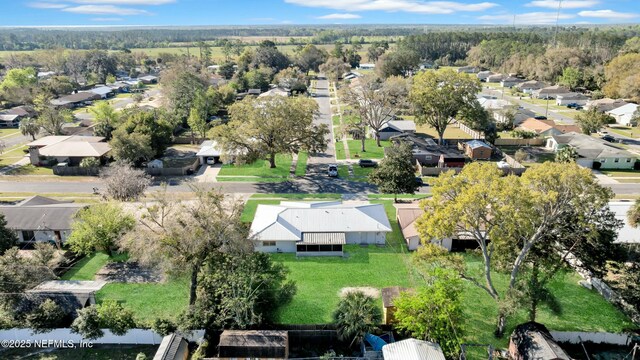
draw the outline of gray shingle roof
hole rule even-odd
[[[57,231],[70,230],[73,219],[76,213],[82,208],[87,206],[86,204],[61,202],[51,199],[38,196],[26,200],[16,205],[6,206],[0,206],[0,212],[4,215],[7,222],[7,227],[18,231],[25,230],[50,230]]]

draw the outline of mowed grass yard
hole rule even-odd
[[[284,306],[278,311],[278,322],[286,324],[321,324],[331,321],[331,316],[339,300],[339,291],[345,287],[372,287],[380,289],[389,286],[415,287],[420,285],[419,277],[412,272],[411,256],[407,251],[395,217],[395,210],[391,200],[372,201],[383,204],[392,224],[393,232],[387,235],[388,246],[384,248],[370,246],[365,248],[354,245],[345,246],[346,258],[296,258],[294,254],[273,254],[273,259],[287,266],[290,271],[290,278],[297,282],[298,291],[291,303]],[[556,316],[546,306],[541,306],[537,320],[552,330],[565,331],[596,331],[619,332],[632,325],[626,317],[594,291],[584,288],[578,284],[579,276],[573,272],[556,277],[550,286],[562,307],[562,313]],[[465,342],[473,343],[490,344],[504,348],[508,342],[508,336],[497,340],[493,335],[497,313],[497,305],[487,293],[467,281],[464,285],[463,304],[467,320]],[[482,262],[479,257],[469,254],[465,258],[470,274],[481,276]],[[522,309],[508,320],[507,335],[518,324],[527,321],[527,311]],[[250,200],[251,205],[247,207],[245,221],[250,221],[258,203],[278,204],[278,200]],[[496,286],[501,292],[507,287],[509,275],[495,272],[493,276]]]
[[[276,154],[276,168],[271,169],[268,160],[259,159],[249,164],[238,165],[232,164],[224,164],[220,170],[218,180],[219,181],[223,180],[225,176],[237,178],[237,181],[241,181],[243,176],[251,177],[244,181],[250,181],[263,180],[260,178],[274,178],[284,180],[289,177],[290,170],[292,162],[292,156],[288,154]]]
[[[384,148],[391,146],[391,141],[381,141],[381,147],[378,147],[376,141],[373,139],[366,139],[365,142],[365,152],[361,152],[361,140],[348,140],[348,146],[351,159],[380,159],[384,158]]]

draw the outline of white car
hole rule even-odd
[[[338,169],[337,165],[329,165],[328,168],[328,176],[331,177],[337,177],[338,175]]]
[[[209,157],[206,159],[206,163],[209,165],[214,165],[216,163],[216,159],[213,157]]]

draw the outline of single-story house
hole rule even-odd
[[[54,99],[51,100],[51,104],[55,106],[65,107],[69,108],[73,108],[79,106],[83,104],[87,104],[94,100],[99,100],[101,97],[101,95],[88,91],[79,92]]]
[[[633,244],[640,244],[640,231],[636,228],[632,227],[629,223],[627,214],[629,210],[634,204],[633,202],[628,202],[618,201],[616,202],[609,202],[609,207],[611,211],[615,214],[616,219],[622,222],[623,226],[617,230],[617,238],[615,241],[616,243]]]
[[[589,99],[589,97],[581,93],[572,92],[567,94],[560,94],[556,96],[556,105],[560,106],[564,106],[570,104],[576,104],[582,106],[586,105]]]
[[[148,75],[140,77],[137,79],[142,82],[144,84],[154,84],[158,83],[159,78],[157,76],[151,75]]]
[[[546,147],[556,152],[565,147],[570,146],[575,149],[579,157],[576,162],[583,167],[597,169],[633,169],[635,163],[638,159],[635,155],[625,150],[603,140],[595,138],[591,136],[574,132],[570,132],[562,135],[554,135],[547,139]]]
[[[396,308],[394,304],[394,300],[400,296],[400,293],[412,291],[411,289],[397,286],[382,288],[381,293],[383,305],[383,324],[389,325],[393,323],[395,319],[394,315]]]
[[[544,325],[533,322],[529,322],[517,326],[511,336],[509,343],[509,358],[516,360],[536,360],[540,359],[549,360],[569,360],[573,359],[556,343],[549,331]]]
[[[115,91],[113,92],[122,93],[129,93],[131,90],[131,85],[125,82],[119,81],[112,84],[107,85]]]
[[[588,101],[585,107],[586,110],[590,110],[594,108],[601,112],[607,112],[618,108],[628,104],[625,100],[619,99],[604,98],[600,99]]]
[[[258,97],[277,96],[288,97],[290,96],[290,92],[288,90],[281,88],[278,87],[271,89],[259,95]]]
[[[477,73],[477,75],[478,79],[482,82],[486,81],[487,77],[488,77],[495,74],[494,73],[490,71],[481,71]]]
[[[40,165],[44,158],[56,158],[59,163],[66,163],[71,166],[77,166],[84,158],[95,158],[99,160],[103,163],[107,162],[111,148],[109,144],[105,142],[105,137],[85,136],[48,136],[26,144],[29,148],[29,156],[32,165]]]
[[[510,120],[504,115],[508,111],[517,111],[518,105],[512,103],[506,100],[500,99],[480,97],[479,96],[478,100],[480,104],[483,108],[491,113],[496,122],[501,123],[506,123]]]
[[[379,204],[371,204],[367,202],[351,203],[344,203],[340,201],[308,202],[292,202],[284,201],[277,205],[258,205],[250,231],[250,239],[254,243],[256,251],[273,252],[295,253],[299,256],[316,256],[321,255],[342,256],[344,244],[369,244],[384,245],[386,241],[386,234],[392,230],[383,206]]]
[[[438,145],[436,143],[433,139],[419,137],[413,134],[408,133],[405,133],[388,138],[394,142],[410,142],[412,147],[413,160],[419,162],[422,166],[435,167],[463,167],[465,164],[465,156],[456,149]]]
[[[637,126],[638,124],[633,124],[633,116],[638,108],[638,104],[629,103],[609,111],[606,113],[611,116],[615,119],[617,123],[626,126]]]
[[[383,346],[382,351],[384,360],[445,360],[444,354],[439,344],[432,342],[414,339],[412,338],[388,344]]]
[[[498,83],[509,76],[502,74],[494,74],[492,75],[487,76],[486,81],[486,82],[491,83]]]
[[[60,244],[64,243],[68,237],[71,231],[71,224],[76,213],[88,205],[79,203],[75,203],[67,201],[61,201],[39,196],[33,196],[22,201],[15,205],[4,205],[0,206],[0,212],[4,215],[7,222],[7,228],[15,232],[20,242],[52,242]]]
[[[39,71],[37,74],[38,81],[39,80],[45,80],[52,77],[56,75],[56,72],[52,71]]]
[[[220,336],[218,347],[219,354],[217,359],[287,359],[289,356],[289,339],[287,331],[264,330],[224,330]]]
[[[413,134],[416,130],[415,122],[406,120],[392,120],[388,122],[380,129],[379,134],[381,140],[388,140],[392,137],[405,133]],[[375,136],[375,132],[372,129],[371,133],[373,138]]]
[[[163,338],[154,356],[153,360],[187,360],[189,356],[189,346],[187,341],[183,337],[178,335],[174,333],[163,337]]]
[[[503,78],[500,83],[502,87],[506,87],[510,88],[514,86],[523,82],[524,82],[524,80],[516,77],[514,77],[508,76],[510,77]]]
[[[482,159],[491,159],[492,150],[491,146],[480,140],[473,140],[464,143],[464,149],[465,153],[469,158],[473,160]]]
[[[529,80],[531,81],[526,81],[516,85],[515,86],[517,89],[525,93],[531,93],[534,91],[542,89],[548,86],[547,85],[547,84],[543,82],[535,80]]]
[[[374,63],[361,63],[358,68],[364,70],[368,70],[376,68]]]
[[[32,115],[34,112],[28,109],[24,106],[18,106],[10,109],[0,111],[0,127],[17,127],[22,119]]]
[[[475,74],[481,71],[482,70],[478,67],[474,66],[464,66],[457,69],[458,74],[459,73],[462,73]]]
[[[221,162],[222,150],[218,146],[216,141],[212,140],[205,140],[200,146],[200,150],[195,154],[199,159],[201,165],[205,165],[208,158],[213,158],[216,163]]]
[[[88,91],[100,96],[101,99],[106,99],[111,97],[115,95],[115,92],[114,88],[104,85],[106,86],[98,86]]]
[[[574,132],[580,132],[580,128],[576,125],[561,125],[557,124],[552,120],[541,120],[533,118],[529,118],[519,125],[519,129],[527,131],[534,132],[540,136],[544,137],[556,135],[560,135],[565,133]]]
[[[570,89],[559,85],[555,85],[532,91],[532,97],[540,99],[555,99],[559,95],[563,95],[571,93]]]

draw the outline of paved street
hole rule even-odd
[[[491,88],[484,88],[481,94],[483,95],[487,95],[506,100],[513,102],[526,109],[538,114],[545,115],[547,111],[546,107],[529,103],[507,94],[505,93],[503,96],[502,90]],[[550,119],[557,120],[563,123],[568,124],[574,124],[575,120],[567,116],[563,115],[560,112],[549,109],[547,115]],[[555,104],[554,100],[549,100],[549,105]]]
[[[324,78],[321,80],[317,80],[315,90],[316,95],[315,99],[319,106],[319,116],[315,119],[316,124],[326,124],[331,130],[332,124],[329,91],[329,82]],[[317,175],[322,174],[326,171],[327,164],[335,163],[335,144],[331,131],[327,138],[327,150],[323,153],[311,155],[308,159],[308,173]],[[323,76],[323,74],[319,74],[319,78]]]

